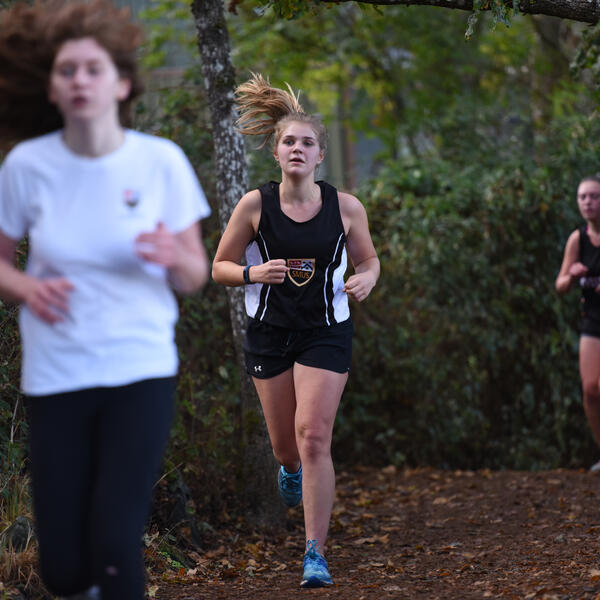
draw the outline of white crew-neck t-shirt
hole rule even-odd
[[[28,395],[45,395],[93,387],[123,385],[144,379],[175,375],[178,363],[173,330],[178,316],[176,301],[167,281],[166,269],[136,256],[134,240],[140,233],[153,231],[159,221],[174,233],[181,232],[211,212],[193,169],[181,149],[169,140],[127,130],[124,142],[116,151],[98,158],[82,157],[69,150],[62,140],[62,132],[56,132],[20,143],[9,154],[0,169],[0,230],[15,241],[29,235],[29,252],[26,272],[38,278],[65,277],[75,286],[69,297],[69,310],[63,322],[48,324],[39,319],[25,306],[21,307],[19,318],[22,341],[22,390]]]

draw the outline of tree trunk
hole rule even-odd
[[[229,39],[222,0],[193,0],[192,10],[195,20],[202,63],[203,76],[210,109],[214,147],[219,218],[222,229],[224,229],[238,200],[247,190],[247,172],[243,139],[233,126],[236,118],[234,103],[235,76],[231,60]],[[242,348],[246,321],[243,287],[227,288],[233,334],[241,378],[242,426],[243,460],[239,472],[240,492],[249,519],[256,526],[279,526],[284,522],[285,512],[278,495],[275,480],[276,467],[254,387],[245,369]]]

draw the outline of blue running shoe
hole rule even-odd
[[[329,586],[333,584],[328,568],[327,562],[324,558],[317,550],[318,545],[317,540],[307,540],[306,551],[303,561],[304,570],[303,577],[301,583],[301,587],[306,588],[316,588]]]
[[[302,467],[295,473],[288,473],[284,466],[282,465],[279,471],[278,477],[279,493],[285,504],[290,507],[294,507],[298,505],[302,499]]]

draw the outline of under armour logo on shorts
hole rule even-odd
[[[254,366],[254,371],[256,372],[260,372],[262,371],[262,367],[261,365],[258,365]]]

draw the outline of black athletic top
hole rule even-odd
[[[582,318],[600,322],[600,294],[595,292],[595,287],[600,285],[600,248],[593,245],[587,233],[587,226],[585,225],[580,228],[579,255],[579,261],[589,268],[585,276],[581,278],[579,282],[582,288]]]
[[[246,286],[245,295],[246,311],[249,316],[272,325],[297,330],[332,325],[349,319],[348,299],[343,289],[347,259],[344,229],[340,212],[337,189],[323,181],[317,181],[321,190],[322,206],[317,215],[305,222],[296,222],[283,213],[280,206],[279,183],[270,182],[259,187],[262,199],[261,216],[257,234],[246,250],[247,265],[258,265],[274,259],[285,259],[290,269],[282,284],[252,284]]]

